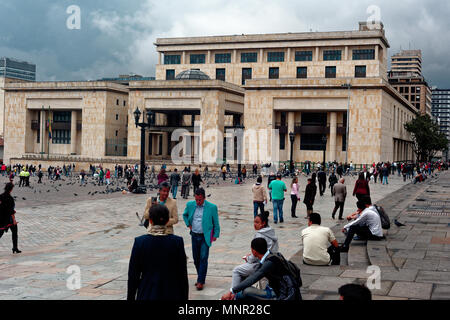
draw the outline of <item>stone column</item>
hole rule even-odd
[[[375,60],[378,60],[379,58],[379,46],[377,45],[375,45]]]
[[[315,55],[313,60],[317,62],[318,60],[319,62],[319,56],[320,52],[319,47],[316,47],[315,50]]]
[[[45,149],[46,147],[44,143],[46,135],[46,114],[45,110],[41,110],[40,113],[40,147],[39,152],[44,152],[45,154]]]
[[[336,159],[337,145],[337,112],[330,112],[330,141],[329,146],[330,150],[329,157],[329,161],[335,161]]]
[[[232,63],[237,63],[237,50],[235,49],[233,50]]]
[[[71,115],[71,149],[70,147],[71,153],[72,155],[76,154],[77,133],[77,112],[76,110],[72,110]]]
[[[262,47],[260,50],[259,56],[260,55],[259,63],[260,62],[261,63],[265,62],[263,60],[264,53]]]
[[[186,64],[186,53],[184,50],[182,53],[182,59],[181,64]]]
[[[344,60],[346,61],[349,60],[349,55],[348,57],[349,51],[349,50],[348,46],[345,46]]]
[[[287,62],[291,62],[291,48],[287,48]]]
[[[211,62],[211,52],[209,49],[207,52],[207,62],[205,63],[210,64]]]
[[[158,63],[160,66],[162,58],[162,53],[160,52],[158,52]]]
[[[162,154],[164,157],[168,155],[168,134],[169,133],[165,132],[161,135],[162,141]]]

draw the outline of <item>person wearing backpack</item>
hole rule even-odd
[[[266,240],[263,238],[254,238],[251,243],[251,250],[253,255],[259,259],[260,267],[257,271],[236,286],[230,289],[230,291],[222,296],[222,300],[302,300],[300,291],[301,283],[300,272],[297,266],[291,262],[286,260],[280,253],[276,254],[272,254],[268,249]],[[264,277],[268,279],[269,284],[264,290],[260,289],[256,289],[253,285]]]
[[[362,240],[380,240],[384,238],[380,216],[375,207],[372,205],[371,198],[366,196],[357,202],[358,208],[366,207],[365,208],[357,219],[345,225],[342,231],[346,236],[345,242],[340,248],[340,252],[348,252],[349,246],[355,234]]]

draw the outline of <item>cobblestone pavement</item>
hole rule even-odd
[[[36,189],[16,188],[13,193],[17,198],[17,219],[19,223],[19,246],[23,253],[12,255],[10,233],[5,234],[0,241],[0,299],[126,299],[128,262],[134,238],[145,233],[144,227],[139,227],[135,212],[142,214],[146,199],[157,192],[153,190],[146,195],[123,194],[119,193],[87,195],[106,188],[97,186],[80,187],[64,180],[61,186],[57,183],[58,192],[52,190],[49,183]],[[210,251],[209,266],[206,286],[203,291],[195,291],[196,274],[192,259],[190,235],[182,220],[175,227],[175,233],[183,237],[188,258],[188,267],[191,299],[217,299],[230,288],[232,269],[243,261],[241,257],[250,251],[249,246],[255,232],[253,228],[253,208],[251,198],[252,180],[242,185],[232,185],[229,181],[220,185],[211,185],[206,189],[208,200],[218,205],[221,228],[221,235]],[[291,219],[290,214],[290,200],[287,196],[284,206],[285,223],[273,225],[279,238],[280,250],[287,257],[299,258],[301,254],[300,232],[306,225],[306,209],[302,203],[298,203],[297,214],[301,219]],[[340,274],[343,282],[356,281],[357,277],[350,272],[337,272],[335,267],[316,269],[308,273],[306,266],[300,265],[306,289],[316,289],[315,293],[304,291],[305,299],[320,299],[335,298],[330,292],[336,292],[332,277]],[[334,202],[327,188],[326,195],[316,198],[315,211],[321,213],[323,225],[339,230],[343,226],[330,218]],[[371,184],[372,197],[375,202],[381,200],[406,184],[398,177],[391,177],[389,185]],[[67,288],[66,284],[70,274],[66,273],[67,268],[73,265],[79,266],[81,271],[81,289],[72,291]],[[447,253],[443,249],[444,243],[432,245],[424,255],[439,268]],[[346,203],[345,214],[350,214],[355,208],[356,198],[349,195]],[[437,271],[424,271],[420,272],[420,278],[425,280],[438,276]],[[187,200],[177,198],[180,219]],[[388,247],[400,250],[394,254],[400,257],[402,251],[410,252],[409,245],[401,243],[404,248]],[[348,177],[346,182],[348,193],[352,192],[355,178]],[[443,241],[449,235],[441,232],[429,241]],[[405,272],[405,284],[399,283],[397,291],[408,290],[408,278]],[[408,261],[404,261],[408,267],[421,257],[413,257]],[[301,190],[305,189],[306,179],[303,175],[300,179]],[[446,286],[437,288],[436,294],[448,292]],[[425,242],[427,234],[425,229],[421,231],[421,240]],[[422,246],[423,242],[416,242],[415,246]],[[426,228],[437,228],[433,223]],[[268,208],[272,213],[272,204]],[[51,183],[53,190],[56,183]],[[319,291],[325,287],[327,291]],[[342,274],[350,276],[345,278]]]

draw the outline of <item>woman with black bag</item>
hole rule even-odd
[[[0,239],[6,231],[7,233],[9,228],[12,233],[13,250],[12,248],[13,254],[22,252],[18,248],[18,230],[17,223],[15,219],[15,203],[14,198],[10,195],[14,187],[14,183],[7,183],[5,186],[4,193],[0,195]]]

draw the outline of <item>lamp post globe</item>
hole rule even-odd
[[[137,107],[133,114],[134,114],[136,127],[138,126],[139,121],[141,114],[141,112],[138,107]]]

